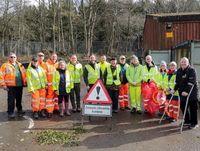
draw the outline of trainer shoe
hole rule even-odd
[[[194,125],[196,124],[192,124],[188,127],[191,129],[195,129],[199,127],[199,125],[198,124]]]

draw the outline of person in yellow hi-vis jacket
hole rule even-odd
[[[39,112],[41,112],[42,117],[45,117],[45,103],[46,91],[45,89],[47,85],[47,80],[45,72],[38,64],[38,61],[36,57],[33,57],[30,65],[28,68],[26,73],[27,79],[28,92],[32,93],[31,94],[32,99],[31,104],[33,113],[33,117],[36,119],[40,118],[39,117]]]
[[[120,69],[118,65],[117,64],[117,59],[113,57],[112,59],[111,57],[110,65],[108,66],[107,67],[105,71],[104,77],[104,81],[107,89],[112,101],[112,105],[113,113],[118,113],[118,103],[119,91],[119,87],[121,83],[120,78]]]
[[[88,91],[89,91],[97,80],[100,79],[100,70],[99,66],[96,62],[96,56],[92,54],[89,59],[89,63],[85,65],[85,67],[83,71],[83,75],[84,81],[87,87]]]
[[[148,102],[151,97],[152,99],[152,94],[148,94],[150,98],[146,99],[147,94],[145,94],[144,88],[149,86],[150,90],[157,89],[156,84],[156,79],[159,72],[158,71],[157,67],[154,63],[152,57],[149,55],[147,55],[145,59],[145,65],[143,66],[142,79],[143,80],[142,87],[142,92],[143,100],[144,110],[146,113],[148,108],[149,103],[150,102]]]
[[[130,65],[127,69],[126,71],[126,75],[129,85],[130,102],[131,104],[131,113],[133,113],[138,112],[136,113],[140,114],[142,113],[141,102],[141,90],[142,74],[143,66],[140,64],[137,56],[133,55],[131,61]]]
[[[70,57],[70,61],[67,65],[67,69],[68,69],[73,78],[72,77],[73,83],[73,89],[71,89],[70,95],[70,99],[72,107],[72,111],[75,112],[79,112],[81,111],[80,102],[80,88],[81,80],[83,75],[83,71],[82,64],[79,63],[77,59],[77,57],[75,54]]]
[[[156,77],[156,82],[160,95],[160,100],[159,104],[160,104],[159,114],[161,115],[163,114],[165,105],[164,104],[166,100],[166,93],[168,86],[168,78],[167,71],[168,73],[167,65],[165,61],[161,61],[160,65],[159,72]]]
[[[100,76],[101,80],[104,80],[103,76],[104,78],[104,73],[105,71],[107,66],[111,64],[107,62],[107,60],[106,55],[101,55],[100,58],[100,60],[98,64],[100,69]]]
[[[63,105],[64,107],[65,105],[65,112],[67,116],[71,115],[69,111],[69,94],[71,90],[73,87],[73,82],[72,77],[70,73],[66,68],[66,64],[64,60],[60,60],[62,61],[59,61],[57,70],[54,72],[53,77],[53,89],[58,96],[58,100],[60,115],[62,118],[64,115]]]

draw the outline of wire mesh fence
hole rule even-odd
[[[84,41],[79,41],[75,43],[74,48],[70,48],[69,43],[64,43],[64,45],[60,46],[60,43],[55,43],[55,47],[53,42],[43,42],[45,43],[37,42],[26,42],[20,43],[17,41],[8,41],[10,42],[5,42],[0,44],[0,48],[1,56],[7,56],[10,52],[14,52],[19,56],[31,56],[42,50],[53,51],[57,52],[60,51],[66,52],[67,54],[78,53],[83,54],[87,54],[87,52]],[[119,54],[119,53],[123,54],[129,52],[135,51],[137,48],[137,44],[136,44],[133,42],[124,41],[114,42],[116,43],[112,46],[112,50],[108,42],[102,41],[94,41],[91,48],[91,53],[102,54],[110,54],[115,53]],[[63,49],[64,47],[64,51]]]

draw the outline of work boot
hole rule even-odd
[[[65,103],[65,114],[68,116],[72,115],[71,114],[68,107],[70,106],[68,104],[70,103]]]
[[[130,113],[132,114],[136,112],[136,108],[134,107],[132,108]]]
[[[77,110],[75,109],[77,108],[73,108],[72,111],[74,113],[76,113]]]
[[[48,113],[48,117],[47,115],[48,118],[52,118],[53,114],[54,113]]]
[[[33,118],[36,119],[40,118],[39,117],[38,112],[34,112],[33,114]]]
[[[23,116],[25,113],[25,111],[21,110],[17,112],[18,116]]]
[[[130,107],[126,106],[128,107],[125,107],[126,110],[130,110]]]
[[[142,111],[141,110],[137,110],[137,112],[136,113],[140,115],[142,114]]]
[[[59,106],[60,117],[63,117],[64,116],[63,105],[64,104],[60,103]]]
[[[79,106],[76,111],[79,112],[81,112],[81,110]]]
[[[124,107],[120,107],[120,110],[124,111],[126,109]]]
[[[41,117],[45,118],[46,116],[44,108],[42,111],[41,109]]]
[[[15,114],[13,112],[12,114],[8,114],[8,119],[14,119],[15,118]]]

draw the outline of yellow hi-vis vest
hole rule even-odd
[[[164,90],[167,90],[168,81],[168,77],[167,72],[166,74],[165,72],[163,76],[162,73],[158,73],[156,77],[156,83],[158,87]]]
[[[88,64],[86,65],[85,66],[86,70],[87,68],[88,74],[88,78],[87,76],[88,80],[88,84],[94,84],[100,77],[100,70],[98,64],[95,64],[95,70],[92,66]]]
[[[72,82],[75,83],[80,83],[81,81],[81,80],[83,73],[82,65],[79,63],[78,63],[75,65],[74,65],[70,63],[67,64],[67,69],[68,69],[72,77]]]
[[[119,73],[120,75],[120,69],[118,65],[117,66],[114,72],[112,74],[111,66],[110,64],[107,68],[107,72],[106,85],[112,85],[113,84],[117,86],[121,84],[120,78]],[[116,76],[116,78],[114,81],[113,77]]]
[[[27,81],[28,92],[34,92],[36,90],[42,89],[46,87],[47,83],[47,80],[45,72],[40,66],[36,69],[35,69],[30,66],[29,66],[26,72],[27,80]]]
[[[126,77],[129,83],[132,84],[134,83],[132,82],[136,82],[137,86],[141,86],[142,78],[142,73],[143,67],[140,63],[139,65],[134,67],[134,65],[132,64],[127,68],[126,73]]]
[[[73,87],[73,81],[71,80],[72,78],[72,76],[71,76],[69,71],[67,69],[65,72],[66,91],[67,93],[71,93],[70,92]],[[53,90],[58,91],[59,91],[60,76],[60,74],[57,70],[55,73],[54,71],[53,78],[53,83],[52,81],[53,86]],[[59,95],[59,92],[58,93]]]
[[[175,86],[176,82],[176,74],[173,74],[171,78],[169,79],[168,77],[168,89],[169,89],[173,90]],[[174,96],[178,96],[179,95],[177,90],[174,94]],[[169,76],[169,75],[168,74],[168,76]]]
[[[105,62],[101,63],[103,62],[99,62],[98,64],[100,68],[102,75],[104,75],[104,73],[108,65],[109,66],[111,64],[106,61]]]
[[[154,81],[155,83],[156,81],[156,77],[159,72],[158,71],[156,66],[150,68],[149,72],[146,65],[144,66],[143,67],[143,76],[142,77],[144,82],[147,82],[148,80],[149,79]]]

